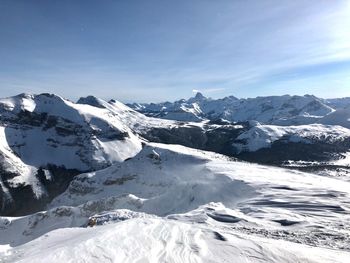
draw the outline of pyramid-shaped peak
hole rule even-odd
[[[195,99],[205,99],[206,98],[201,92],[197,92],[195,96]]]

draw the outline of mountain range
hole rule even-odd
[[[297,96],[289,96],[291,95],[262,97],[243,99],[239,99],[233,96],[226,97],[222,99],[215,99],[207,98],[198,92],[195,96],[187,100],[182,99],[174,102],[139,104],[138,103],[128,104],[128,106],[148,116],[181,121],[197,121],[223,119],[232,122],[238,122],[254,120],[264,124],[269,124],[286,126],[316,123],[329,124],[334,124],[334,120],[336,119],[337,124],[346,127],[350,127],[349,119],[350,115],[347,115],[350,111],[350,98],[334,99],[321,99],[311,95]],[[345,110],[347,114],[339,112]]]
[[[76,103],[53,94],[22,94],[0,100],[0,262],[44,262],[85,259],[98,262],[119,259],[124,262],[144,261],[179,262],[223,262],[235,258],[237,262],[346,262],[350,255],[350,233],[347,227],[350,211],[350,98],[322,99],[311,95],[299,96],[279,96],[239,99],[232,96],[221,99],[209,99],[198,92],[194,98],[173,102],[126,105],[114,99],[108,101],[92,96],[82,97]]]

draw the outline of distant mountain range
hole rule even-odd
[[[187,100],[184,99],[173,102],[137,104],[139,103],[128,104],[128,106],[146,115],[159,118],[183,121],[197,121],[223,119],[233,122],[238,122],[254,120],[266,124],[280,125],[284,126],[317,123],[325,124],[332,123],[336,120],[337,124],[346,127],[350,127],[349,119],[350,117],[350,98],[334,99],[322,99],[311,95],[299,96],[292,96],[288,95],[251,98],[247,99],[239,99],[233,96],[226,97],[221,99],[213,99],[205,97],[201,93],[197,93],[195,96]]]

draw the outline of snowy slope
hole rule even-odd
[[[294,221],[299,217],[303,223],[304,227],[316,228],[318,223],[317,216],[334,215],[326,221],[330,229],[334,226],[349,219],[349,204],[350,184],[335,179],[276,168],[267,167],[240,162],[230,162],[223,156],[191,149],[185,147],[159,144],[152,144],[143,149],[136,157],[128,161],[97,172],[80,175],[73,180],[66,192],[53,200],[51,207],[66,205],[73,206],[88,204],[102,206],[109,204],[111,209],[126,208],[162,216],[174,213],[184,213],[211,202],[220,202],[229,208],[240,207],[242,211],[249,208],[250,216],[255,213],[266,220],[281,219]],[[337,199],[329,198],[331,193]]]
[[[217,201],[224,201],[236,203],[241,199],[253,195],[249,186],[238,181],[232,181],[227,177],[214,174],[206,168],[206,155],[216,156],[212,153],[204,153],[180,146],[159,145],[155,150],[150,146],[145,148],[134,158],[125,162],[100,171],[77,176],[71,183],[66,192],[53,200],[50,207],[65,205],[74,206],[97,200],[102,200],[106,198],[118,208],[118,203],[125,205],[123,200],[128,200],[128,208],[154,214],[161,215],[188,211],[208,202]],[[235,190],[230,192],[229,188]],[[181,167],[177,166],[181,162]]]
[[[324,100],[326,104],[335,109],[337,109],[346,108],[350,106],[350,97],[346,97],[344,98],[326,99]]]
[[[347,262],[350,255],[350,233],[347,227],[350,217],[350,181],[238,161],[222,155],[180,146],[146,142],[141,136],[151,141],[180,142],[185,145],[230,154],[250,160],[252,156],[258,161],[268,154],[275,161],[286,152],[295,154],[299,158],[313,158],[312,153],[325,155],[329,164],[339,167],[349,165],[349,158],[335,161],[333,154],[346,152],[350,147],[349,112],[347,108],[333,110],[313,96],[294,96],[270,97],[242,100],[232,97],[216,100],[208,99],[199,94],[187,101],[179,101],[181,118],[195,121],[210,117],[214,121],[184,122],[148,117],[115,100],[106,101],[90,96],[73,103],[58,96],[49,94],[33,95],[22,95],[0,100],[0,205],[13,212],[13,200],[30,208],[34,207],[32,200],[45,200],[33,210],[48,209],[37,213],[19,217],[0,217],[0,262],[56,262],[85,260],[89,262],[131,262],[139,260],[146,262],[230,262],[234,259],[239,262]],[[229,119],[233,116],[244,123],[232,123],[218,118]],[[255,121],[245,121],[251,118],[273,124],[261,124]],[[171,103],[166,103],[161,107],[171,107]],[[308,124],[290,126],[291,123]]]
[[[21,95],[11,98],[0,100],[0,105],[8,110],[3,111],[1,119],[5,123],[7,132],[7,139],[12,145],[13,149],[18,149],[17,153],[25,162],[34,164],[38,166],[48,163],[59,165],[63,165],[69,168],[74,168],[82,170],[92,168],[97,168],[105,166],[105,163],[110,163],[123,160],[137,153],[140,149],[140,143],[135,135],[131,133],[129,128],[115,118],[112,118],[107,110],[80,104],[76,104],[55,95],[42,94],[37,96],[27,95]],[[91,149],[86,149],[86,152],[81,152],[81,156],[68,155],[72,150],[76,152],[81,145],[78,144],[86,142],[90,143]],[[48,155],[47,147],[49,147],[53,155]],[[22,114],[28,114],[22,118],[17,117]],[[85,155],[92,155],[85,157],[90,160],[84,160]],[[113,154],[107,153],[113,149]],[[29,155],[27,148],[31,148]],[[41,151],[33,153],[33,150]],[[75,138],[80,136],[85,138]],[[22,129],[17,132],[16,129]],[[87,134],[79,134],[84,132]],[[89,132],[91,135],[89,139]]]
[[[329,125],[340,125],[347,128],[350,128],[350,106],[345,107],[347,108],[343,108],[339,109],[332,113],[324,117],[320,120],[320,124],[321,123]]]
[[[83,99],[83,103],[107,108],[119,116],[121,121],[143,137],[150,141],[172,144],[179,144],[190,147],[212,151],[239,158],[249,161],[277,165],[291,165],[296,168],[310,171],[305,164],[312,162],[313,166],[312,172],[324,174],[325,166],[332,165],[326,169],[329,176],[339,175],[339,169],[344,169],[344,166],[349,166],[350,162],[345,158],[350,150],[350,134],[348,129],[338,125],[327,125],[329,121],[325,121],[323,125],[314,122],[320,122],[328,117],[302,116],[288,118],[288,122],[299,124],[311,121],[311,124],[287,126],[269,125],[262,124],[255,121],[248,121],[237,123],[231,123],[222,119],[218,120],[188,123],[148,117],[133,110],[118,101],[112,100],[107,102],[92,97]],[[347,176],[349,169],[341,171],[342,175]],[[329,124],[343,124],[342,120],[335,123],[330,122]],[[338,115],[337,110],[328,115]],[[238,99],[227,97],[233,102]],[[209,100],[201,96],[202,101]],[[285,120],[281,119],[279,121],[285,124]],[[192,97],[192,101],[197,99]]]
[[[238,153],[244,151],[256,151],[263,148],[268,148],[275,142],[283,139],[285,143],[292,142],[296,143],[313,144],[320,142],[326,142],[331,144],[337,142],[341,142],[349,138],[350,138],[350,130],[346,128],[339,126],[325,125],[317,124],[293,126],[283,127],[285,126],[267,125],[256,124],[256,125],[247,131],[239,135],[236,139],[236,142],[232,145],[237,149]]]
[[[73,180],[66,192],[54,199],[51,210],[20,218],[0,218],[0,257],[5,262],[55,262],[85,260],[91,262],[134,262],[138,260],[146,262],[329,262],[346,262],[350,255],[350,233],[346,223],[350,220],[350,183],[300,172],[230,160],[224,156],[175,145],[149,144],[133,158],[100,171],[80,175]],[[84,226],[94,218],[98,224],[92,228],[66,228]]]
[[[52,191],[48,193],[47,187],[54,184],[56,176],[64,176],[66,170],[67,178],[57,185],[65,185],[64,181],[70,180],[71,175],[86,171],[104,168],[114,163],[122,161],[133,156],[141,150],[141,141],[138,136],[133,133],[130,128],[112,116],[109,110],[93,107],[88,105],[76,104],[55,95],[48,94],[34,95],[22,94],[17,96],[0,100],[0,168],[1,172],[0,187],[0,212],[9,213],[16,210],[16,204],[21,203],[21,200],[15,200],[18,193],[25,188],[26,193],[23,197],[32,199],[29,192],[32,192],[34,199],[38,199],[50,197]]]
[[[190,224],[164,219],[131,219],[126,221],[89,229],[62,229],[54,231],[34,241],[3,253],[3,262],[179,262],[279,262],[346,262],[350,254],[346,252],[336,252],[329,249],[315,248],[300,244],[233,233],[227,229],[219,233],[217,228]]]
[[[156,118],[148,117],[134,110],[122,103],[118,101],[113,99],[108,102],[93,96],[90,96],[81,98],[77,101],[77,104],[83,104],[92,106],[108,110],[111,116],[119,121],[136,132],[141,133],[145,131],[154,128],[170,128],[178,126],[180,123],[176,121],[171,120],[167,120]]]

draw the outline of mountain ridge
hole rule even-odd
[[[240,122],[232,122],[221,119],[195,121],[191,122],[148,117],[114,99],[106,101],[93,96],[82,97],[75,103],[54,94],[21,94],[0,100],[0,169],[1,173],[0,188],[0,211],[4,214],[18,213],[25,214],[31,209],[42,209],[48,201],[67,188],[71,180],[79,173],[103,169],[138,154],[145,142],[176,144],[219,153],[249,161],[280,166],[289,161],[321,162],[327,165],[346,157],[346,152],[350,150],[350,132],[348,123],[350,119],[347,108],[333,110],[325,117],[317,118],[317,123],[298,125],[273,125],[251,120]],[[188,101],[206,103],[211,101],[200,93]],[[218,101],[223,104],[237,103],[238,98],[228,97]],[[309,95],[296,104],[305,105],[305,99],[314,101],[315,97]],[[21,205],[24,197],[33,202],[29,207]],[[282,98],[282,102],[286,99],[299,98],[288,96]],[[264,101],[270,100],[271,97],[257,98]],[[249,105],[255,105],[253,100]],[[202,111],[198,107],[195,111]],[[25,193],[22,197],[19,192]]]
[[[315,122],[319,118],[323,117],[336,110],[335,105],[337,101],[333,99],[333,103],[324,99],[320,99],[313,95],[295,96],[288,95],[260,97],[243,99],[239,99],[233,96],[225,97],[221,99],[213,99],[205,97],[202,93],[198,93],[187,100],[183,99],[174,102],[134,104],[126,104],[136,110],[146,115],[160,118],[184,121],[202,121],[206,119],[213,120],[220,118],[235,122],[240,121],[255,120],[267,124],[289,125],[296,124],[307,124]]]

